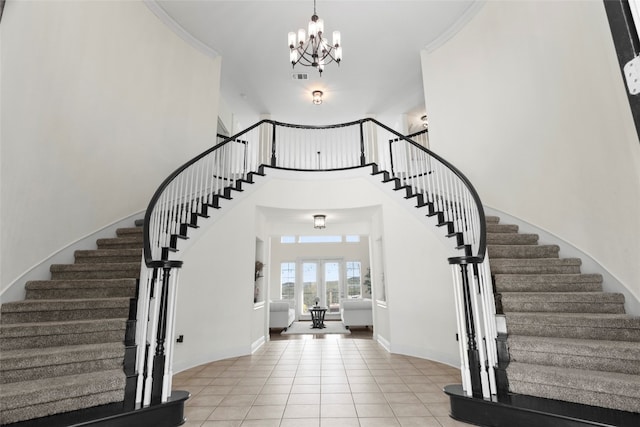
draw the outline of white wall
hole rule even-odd
[[[636,296],[640,297],[640,147],[634,128],[603,5],[600,1],[562,2],[519,1],[515,2],[487,2],[477,15],[448,42],[433,52],[421,54],[431,147],[461,169],[475,185],[484,203],[537,226],[563,239],[593,257]]]
[[[256,236],[261,234],[256,219],[262,207],[276,207],[286,209],[344,209],[378,205],[382,208],[379,227],[371,231],[372,235],[382,235],[385,243],[386,267],[385,277],[388,293],[388,311],[375,320],[375,329],[389,332],[382,337],[390,341],[392,351],[427,357],[458,366],[458,351],[454,336],[456,331],[450,272],[446,261],[447,253],[442,243],[441,229],[421,223],[413,205],[391,190],[381,191],[368,174],[339,179],[327,173],[311,173],[299,174],[281,171],[270,171],[268,179],[250,192],[241,193],[242,198],[216,212],[206,225],[195,232],[189,248],[183,252],[184,267],[181,271],[175,334],[185,336],[185,342],[177,345],[174,362],[176,372],[211,360],[249,353],[256,338],[252,322],[254,310],[253,297],[253,278]],[[362,218],[363,222],[371,222],[373,218]],[[273,234],[267,223],[265,232]]]
[[[142,2],[90,1],[50,2],[46,1],[19,1],[6,4],[0,28],[1,46],[1,203],[1,259],[0,288],[4,289],[25,271],[65,245],[110,223],[144,209],[158,185],[181,162],[187,160],[215,143],[219,90],[220,60],[207,57],[193,49],[161,23]]]

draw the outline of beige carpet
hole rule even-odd
[[[285,335],[316,334],[350,334],[351,332],[339,321],[326,321],[325,324],[326,328],[320,329],[311,329],[311,321],[303,321],[301,322],[293,322],[291,326],[287,330],[283,330],[280,334]]]

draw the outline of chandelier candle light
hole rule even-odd
[[[334,62],[339,64],[342,59],[342,52],[340,31],[333,31],[333,39],[331,44],[323,37],[324,31],[324,21],[317,16],[316,11],[316,1],[314,0],[314,12],[308,25],[308,40],[304,29],[299,29],[297,35],[293,32],[289,32],[288,37],[290,52],[290,60],[294,68],[296,64],[317,68],[321,76],[325,65]]]

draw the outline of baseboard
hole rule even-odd
[[[377,342],[388,352],[391,352],[391,345],[389,341],[383,337],[379,335],[377,335],[376,338]]]
[[[251,348],[251,352],[252,354],[256,352],[266,341],[264,335],[257,340],[252,343]]]
[[[450,397],[451,417],[457,420],[487,427],[607,427],[635,427],[640,425],[640,414],[627,412],[529,396],[509,394],[504,398],[492,400],[469,397],[464,394],[461,384],[445,386],[444,391]]]

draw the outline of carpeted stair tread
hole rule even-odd
[[[560,367],[535,365],[513,362],[507,368],[510,392],[535,396],[609,408],[632,412],[640,412],[640,376],[609,372],[575,369]]]
[[[488,234],[501,233],[518,233],[519,229],[519,226],[511,224],[486,223],[486,230]]]
[[[538,245],[539,236],[536,234],[531,234],[509,233],[506,232],[502,233],[487,233],[487,245]]]
[[[495,280],[496,291],[500,293],[507,292],[551,292],[555,291],[560,292],[595,292],[602,291],[602,275],[598,274],[494,274]]]
[[[528,259],[541,258],[545,259],[550,258],[558,258],[559,254],[559,246],[555,245],[524,245],[519,244],[515,245],[488,245],[488,252],[490,259],[494,260],[499,258],[516,259]]]
[[[5,384],[0,391],[0,399],[3,405],[2,410],[2,423],[8,423],[45,416],[55,413],[65,412],[124,400],[125,375],[121,369],[82,374]]]
[[[591,292],[551,292],[547,293],[539,292],[502,292],[501,297],[503,312],[556,312],[579,313],[624,313],[624,295],[617,293]]]
[[[31,323],[0,324],[0,351],[39,347],[54,347],[66,345],[92,344],[106,342],[123,341],[127,319],[116,319],[82,320],[76,321]]]
[[[11,350],[3,351],[0,355],[0,383],[35,380],[36,379],[115,369],[122,369],[124,354],[124,344],[120,342],[103,343],[69,346]]]
[[[127,318],[129,311],[130,298],[79,299],[25,300],[2,304],[1,310],[2,314],[0,318],[1,323],[17,323],[63,321],[87,319],[120,318]]]
[[[127,262],[129,263],[79,264],[53,264],[50,268],[51,275],[53,280],[66,279],[89,279],[112,278],[138,278],[140,271],[140,262]]]
[[[136,288],[136,278],[120,278],[118,279],[105,279],[53,280],[31,281],[27,282],[25,286],[27,299],[67,299],[134,297]]]
[[[497,216],[486,215],[485,218],[485,223],[488,224],[497,224],[500,220],[501,219]]]
[[[592,339],[640,342],[640,317],[623,314],[577,313],[551,313],[547,312],[515,313],[506,313],[507,332],[511,335],[519,335]]]
[[[141,226],[137,226],[135,227],[128,227],[118,228],[116,231],[116,235],[119,237],[125,237],[142,236],[143,234],[143,227]]]
[[[576,274],[580,273],[581,259],[565,258],[515,259],[498,258],[496,259],[491,259],[491,272],[494,274]]]
[[[140,261],[142,254],[141,249],[132,248],[134,249],[108,249],[86,250],[77,250],[74,254],[76,263],[124,263]]]
[[[499,258],[497,259],[490,259],[491,270],[492,274],[576,274],[580,273],[581,260],[578,258],[548,258],[526,259],[515,259]]]
[[[131,248],[142,248],[143,244],[143,238],[142,234],[138,235],[133,235],[125,237],[107,238],[99,239],[96,241],[98,249],[111,249],[120,248],[124,249]]]
[[[623,373],[627,374],[640,375],[640,342],[593,340],[546,337],[524,336],[513,335],[508,338],[510,358],[512,362],[518,362],[543,365],[556,366]]]

